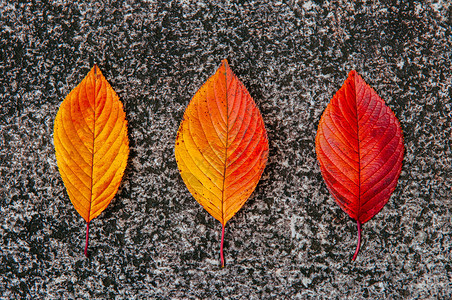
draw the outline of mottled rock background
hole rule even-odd
[[[452,86],[452,6],[450,1],[367,1],[351,4],[347,1],[267,2],[253,1],[243,4],[233,2],[175,1],[160,3],[156,1],[73,1],[4,1],[0,2],[0,275],[0,298],[126,298],[250,299],[339,298],[373,299],[394,298],[452,298],[452,258],[452,154],[451,150]],[[245,205],[227,225],[225,245],[226,268],[219,268],[219,245],[221,225],[204,211],[189,193],[178,173],[173,150],[176,132],[185,108],[196,91],[214,72],[225,57],[254,98],[264,117],[270,141],[269,163],[255,192]],[[314,142],[318,121],[329,100],[340,87],[351,69],[356,69],[394,111],[404,131],[406,154],[399,183],[392,197],[380,214],[364,225],[363,247],[356,262],[351,262],[357,239],[356,224],[342,212],[328,192],[316,161]],[[129,163],[120,190],[108,208],[92,222],[88,260],[83,255],[85,224],[70,202],[57,168],[52,139],[54,117],[63,99],[86,75],[96,62],[123,102],[127,115],[131,148]]]

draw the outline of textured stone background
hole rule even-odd
[[[452,298],[452,233],[451,218],[452,202],[451,101],[452,5],[447,1],[387,1],[350,4],[346,1],[268,2],[253,1],[247,4],[176,1],[161,3],[154,1],[108,1],[104,4],[80,1],[68,4],[63,1],[0,1],[0,275],[0,298],[176,298],[287,299],[314,296],[321,298]],[[197,89],[213,74],[223,58],[227,58],[231,66],[254,98],[264,117],[270,141],[269,163],[255,192],[242,209],[227,225],[225,245],[226,269],[219,268],[219,244],[221,227],[190,195],[178,173],[173,150],[176,132],[186,106]],[[380,214],[364,225],[363,247],[356,262],[350,262],[356,243],[356,225],[337,206],[323,183],[313,148],[318,121],[329,100],[340,87],[351,69],[356,69],[387,103],[399,119],[404,132],[406,153],[399,183],[392,197]],[[85,224],[70,203],[57,168],[52,139],[53,121],[62,100],[84,77],[96,61],[124,104],[129,124],[131,155],[121,188],[111,204],[92,224],[89,260],[83,256]]]

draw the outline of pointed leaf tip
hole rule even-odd
[[[323,178],[329,190],[340,207],[352,218],[360,224],[364,224],[380,211],[389,199],[396,186],[401,169],[404,151],[402,131],[399,122],[391,110],[369,85],[367,85],[358,73],[352,70],[344,84],[334,96],[323,113],[319,124],[316,139],[316,152]]]

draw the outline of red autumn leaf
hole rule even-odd
[[[401,170],[404,150],[402,133],[399,122],[392,111],[369,85],[353,70],[341,88],[335,95],[326,108],[320,120],[316,138],[316,151],[324,181],[340,207],[352,218],[357,221],[358,231],[358,245],[352,260],[355,260],[359,251],[361,238],[361,225],[369,220],[379,212],[388,201],[396,186]]]

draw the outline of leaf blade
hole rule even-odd
[[[197,201],[213,216],[224,225],[244,203],[254,189],[264,169],[268,154],[268,143],[265,129],[261,115],[251,97],[243,85],[233,73],[225,60],[216,72],[198,91],[187,108],[180,126],[176,141],[175,154],[182,177],[188,188]],[[229,188],[234,186],[237,176],[243,176],[251,182],[245,182],[243,186],[237,186],[241,195],[234,197],[236,190],[229,193]],[[251,174],[244,173],[240,166],[250,167]],[[233,210],[225,211],[225,204]],[[259,149],[259,156],[254,156]],[[258,131],[258,135],[253,134]]]
[[[122,105],[119,98],[100,71],[95,65],[79,85],[72,90],[60,106],[54,124],[54,143],[58,167],[70,199],[78,213],[88,222],[95,218],[108,206],[118,189],[126,166],[129,150],[127,132],[127,123]]]

